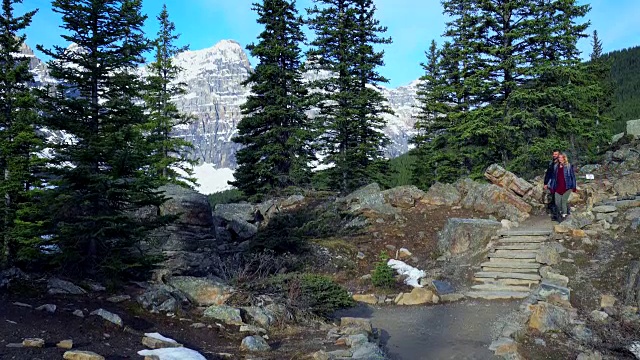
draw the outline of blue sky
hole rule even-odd
[[[393,44],[382,47],[385,52],[385,66],[380,72],[390,80],[389,86],[405,85],[421,76],[423,72],[418,64],[424,60],[424,52],[432,39],[439,40],[444,28],[445,20],[439,0],[376,0],[378,17],[383,25],[388,27],[387,35],[393,37]],[[256,0],[166,0],[171,19],[176,23],[177,31],[182,34],[181,43],[190,45],[192,49],[200,49],[212,46],[221,39],[233,39],[244,45],[254,42],[261,29],[255,21],[256,15],[251,9],[251,4]],[[598,30],[605,52],[640,45],[640,27],[637,22],[640,11],[640,0],[581,0],[580,3],[591,3],[592,9],[587,19],[591,21],[589,33],[594,29]],[[34,19],[32,26],[26,31],[28,45],[35,49],[37,43],[49,48],[54,44],[65,45],[60,37],[60,17],[51,10],[50,0],[24,0],[24,3],[15,9],[19,13],[36,8],[40,10]],[[147,23],[147,36],[154,37],[157,30],[155,18],[164,3],[160,0],[144,0],[144,10],[149,16]],[[585,39],[580,42],[579,46],[585,57],[590,51],[590,39]],[[306,13],[302,10],[311,5],[312,0],[298,0],[297,5],[302,15]]]

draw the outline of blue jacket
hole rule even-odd
[[[572,165],[562,167],[564,170],[564,175],[566,186],[566,190],[576,189],[577,185],[574,169]],[[559,166],[557,163],[554,168],[554,173],[548,184],[549,188],[555,192],[557,185],[557,175]]]

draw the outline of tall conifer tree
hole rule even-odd
[[[192,121],[191,117],[181,113],[173,102],[172,98],[186,93],[186,85],[175,81],[183,69],[173,63],[173,58],[181,52],[188,50],[188,46],[179,47],[174,44],[181,37],[175,33],[175,25],[169,18],[169,14],[165,4],[157,17],[160,27],[157,37],[153,43],[155,50],[155,60],[148,67],[148,73],[144,97],[149,113],[149,122],[146,127],[147,135],[147,141],[151,147],[150,154],[154,161],[152,173],[164,182],[176,182],[186,184],[184,181],[194,182],[192,178],[184,178],[177,169],[181,170],[189,176],[193,173],[189,166],[194,163],[187,158],[189,150],[194,146],[184,139],[170,136],[176,126],[185,125]]]
[[[142,0],[54,0],[53,11],[62,15],[64,34],[63,39],[75,45],[67,49],[57,46],[52,49],[40,49],[53,60],[49,63],[52,76],[60,82],[56,95],[44,97],[47,127],[64,133],[68,140],[55,145],[51,171],[57,177],[53,183],[50,212],[55,223],[54,240],[62,251],[61,267],[76,274],[114,275],[140,263],[131,247],[146,236],[147,232],[166,222],[164,217],[143,220],[135,215],[136,210],[149,206],[159,206],[165,199],[155,190],[160,181],[147,170],[156,164],[149,155],[142,128],[149,122],[143,107],[136,101],[142,97],[143,83],[135,71],[144,61],[142,54],[151,48],[141,29],[146,18],[141,14]]]
[[[295,8],[295,1],[285,0],[263,0],[262,4],[254,4],[253,8],[258,14],[258,23],[264,26],[264,31],[260,34],[258,43],[247,46],[252,55],[258,59],[259,63],[244,84],[251,86],[252,93],[242,107],[244,118],[238,123],[238,135],[232,140],[244,146],[236,154],[238,165],[233,184],[250,196],[276,193],[289,186],[307,186],[311,177],[309,163],[315,159],[311,146],[311,142],[314,136],[313,130],[306,114],[309,105],[307,91],[302,81],[300,44],[306,39],[301,29],[302,21]]]
[[[42,160],[38,158],[38,154],[44,147],[44,140],[37,134],[39,129],[35,98],[27,85],[34,80],[29,70],[30,57],[20,55],[26,37],[20,33],[29,26],[36,11],[31,11],[19,16],[14,15],[14,6],[22,0],[3,0],[0,16],[0,195],[2,193],[0,230],[1,242],[0,267],[11,265],[15,260],[30,259],[38,252],[40,220],[38,216],[38,206],[36,199],[41,190],[42,181],[38,176],[41,172]]]
[[[324,135],[320,138],[325,163],[335,165],[329,170],[331,187],[346,192],[380,178],[384,146],[388,143],[388,139],[381,131],[385,124],[383,114],[392,112],[385,102],[384,96],[374,87],[389,81],[379,74],[376,69],[384,64],[383,59],[384,52],[374,50],[374,45],[391,43],[391,39],[379,37],[386,31],[375,17],[376,8],[372,0],[314,0],[315,6],[307,10],[310,17],[309,25],[317,37],[311,42],[311,49],[308,53],[309,67],[330,74],[326,77],[312,82],[310,86],[321,91],[315,93],[314,103],[319,109],[318,121]]]

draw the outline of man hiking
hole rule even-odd
[[[549,183],[554,176],[555,172],[555,168],[558,163],[558,158],[561,152],[557,149],[554,149],[552,155],[552,159],[549,163],[545,174],[544,181],[544,189],[549,190],[550,194],[550,199],[547,207],[552,216],[553,220],[558,220],[558,211],[555,205],[553,189],[549,189]]]

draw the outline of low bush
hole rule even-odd
[[[246,283],[242,288],[246,298],[254,298],[260,295],[267,295],[279,303],[284,304],[294,317],[299,320],[310,317],[318,317],[327,318],[337,310],[353,306],[355,303],[347,291],[330,277],[316,274],[304,273],[289,273],[291,274],[278,275],[250,283]]]
[[[388,289],[392,288],[395,284],[394,270],[387,264],[389,257],[384,251],[379,254],[380,261],[376,262],[374,270],[371,279],[374,286],[379,288]]]

